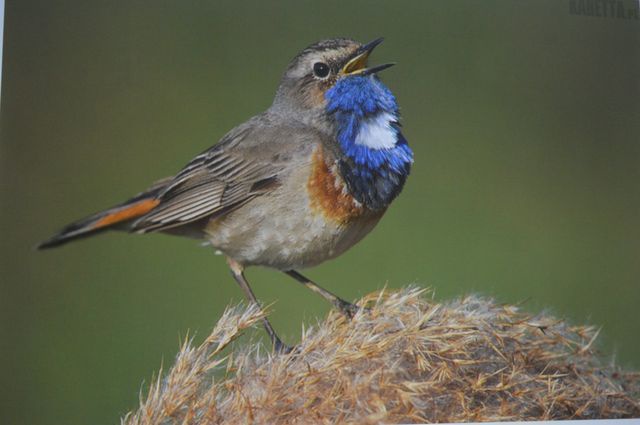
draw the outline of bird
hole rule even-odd
[[[71,241],[112,230],[140,233],[158,232],[200,239],[225,256],[232,275],[249,302],[260,305],[245,276],[245,268],[253,266],[262,266],[283,272],[330,302],[349,318],[359,309],[298,272],[339,256],[358,242],[374,228],[404,186],[414,161],[413,153],[401,131],[400,113],[396,98],[377,74],[395,63],[368,66],[369,55],[384,40],[380,38],[364,44],[349,38],[332,38],[311,44],[295,56],[286,67],[270,108],[231,130],[214,145],[196,156],[174,176],[157,181],[145,190],[122,203],[71,223],[36,247],[42,249],[56,247]],[[265,316],[262,320],[275,352],[287,352],[291,350],[279,337]]]

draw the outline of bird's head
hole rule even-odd
[[[325,40],[315,43],[303,50],[291,61],[284,74],[273,105],[282,108],[294,113],[322,112],[326,110],[330,102],[328,95],[335,86],[342,85],[355,77],[363,78],[368,76],[374,77],[376,73],[392,66],[392,63],[369,67],[368,60],[371,53],[384,39],[380,38],[366,44],[362,44],[350,39],[339,38]]]
[[[368,60],[372,50],[382,42],[381,37],[365,45],[349,39],[332,39],[319,42],[308,47],[293,59],[285,72],[273,105],[276,111],[284,112],[288,118],[301,121],[330,136],[324,139],[338,157],[337,162],[341,176],[346,182],[352,196],[371,210],[381,210],[387,207],[401,190],[408,175],[413,161],[413,154],[400,130],[400,115],[396,99],[388,88],[377,78],[377,73],[394,64],[368,66]]]

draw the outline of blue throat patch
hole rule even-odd
[[[340,173],[353,197],[374,211],[386,208],[402,189],[410,170],[413,159],[413,154],[400,130],[398,105],[391,91],[374,76],[353,76],[339,79],[325,94],[327,102],[327,112],[333,116],[337,124],[337,138],[344,157],[339,164]],[[384,119],[388,119],[388,123],[383,122],[384,126],[376,126],[376,132],[385,136],[384,143],[368,142],[362,138],[372,135],[366,126]]]

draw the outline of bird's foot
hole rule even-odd
[[[275,353],[284,355],[292,353],[295,349],[295,347],[292,347],[284,343],[279,339],[278,339],[273,342],[273,348]]]
[[[349,319],[353,318],[357,312],[361,310],[361,308],[353,304],[338,298],[334,304],[341,312],[343,315]]]

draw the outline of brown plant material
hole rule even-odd
[[[245,330],[258,323],[263,314],[256,307],[227,309],[210,336],[198,348],[185,341],[166,377],[155,380],[137,411],[124,417],[121,424],[264,424],[449,422],[640,417],[640,374],[624,372],[602,364],[592,350],[598,332],[591,327],[573,326],[545,315],[529,316],[514,306],[497,304],[491,300],[474,296],[439,304],[427,298],[424,290],[410,288],[394,292],[381,292],[367,296],[357,304],[370,307],[361,310],[350,321],[334,311],[315,328],[304,330],[300,343],[291,355],[265,354],[258,344],[233,347],[229,355],[220,352]],[[218,379],[213,376],[213,370],[226,367],[226,374]]]

